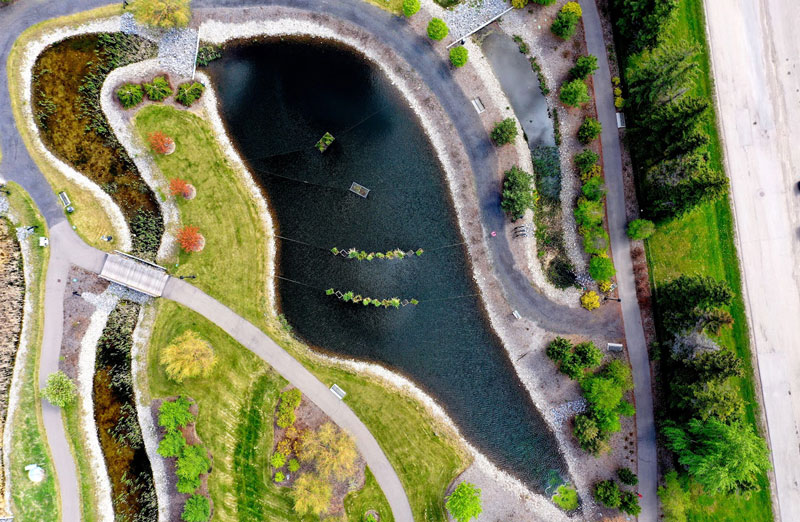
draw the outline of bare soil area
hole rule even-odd
[[[100,295],[110,284],[94,274],[74,266],[69,270],[64,296],[64,312],[63,333],[59,369],[63,371],[75,382],[78,378],[78,363],[82,341],[96,307],[81,297],[84,292]]]
[[[15,230],[12,224],[3,217],[0,221],[0,429],[4,423],[8,404],[8,393],[11,381],[19,338],[21,332],[25,287],[20,246],[16,239]]]

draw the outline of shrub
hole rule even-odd
[[[598,294],[593,291],[587,291],[580,297],[581,306],[586,309],[590,311],[599,308],[600,302]]]
[[[177,239],[182,249],[186,252],[199,252],[204,247],[204,237],[199,232],[198,227],[192,226],[185,226],[178,230]]]
[[[332,494],[332,488],[330,482],[325,478],[313,473],[305,473],[300,475],[291,491],[291,494],[294,500],[294,509],[299,515],[313,514],[319,517],[328,510]]]
[[[275,473],[274,478],[274,482],[276,483],[280,483],[284,481],[286,477],[285,478],[285,474],[279,471]]]
[[[293,425],[296,419],[295,410],[299,405],[302,399],[302,394],[299,389],[294,388],[281,393],[281,401],[278,408],[276,423],[279,427],[284,428]]]
[[[600,365],[603,359],[603,352],[592,342],[588,341],[577,344],[574,349],[574,352],[583,368],[594,368]]]
[[[574,213],[576,223],[581,227],[590,228],[599,226],[602,222],[604,214],[603,204],[599,201],[595,201],[584,198],[580,198]]]
[[[589,149],[584,149],[582,152],[578,153],[574,156],[574,161],[576,166],[581,173],[585,173],[586,172],[599,161],[599,155],[593,151]]]
[[[517,9],[521,9],[527,6],[528,4],[528,0],[512,0],[511,3],[513,7]]]
[[[269,462],[272,467],[277,469],[283,467],[285,463],[286,456],[279,452],[275,452],[271,457]]]
[[[572,14],[579,18],[582,16],[582,10],[579,3],[574,1],[569,1],[562,7],[560,12],[568,14]]]
[[[152,150],[159,154],[166,154],[171,151],[174,145],[174,140],[160,131],[156,131],[148,134],[148,141]]]
[[[584,251],[589,254],[606,254],[608,249],[608,244],[609,238],[607,233],[602,226],[596,225],[597,226],[582,227],[581,231]]]
[[[301,460],[314,462],[318,473],[323,477],[333,476],[338,480],[344,480],[352,477],[355,472],[355,466],[358,453],[353,438],[347,433],[339,429],[331,422],[327,422],[315,431],[307,431],[301,440],[300,447]]]
[[[573,433],[582,449],[595,455],[599,453],[602,447],[603,437],[595,420],[589,414],[580,414],[575,417]]]
[[[633,471],[626,467],[617,469],[617,474],[621,482],[626,485],[633,486],[637,485],[639,481],[637,475],[633,473]]]
[[[204,85],[198,82],[194,82],[190,83],[185,83],[180,85],[177,92],[176,99],[178,102],[188,107],[194,104],[202,95],[205,89]]]
[[[449,33],[449,29],[445,22],[438,18],[432,18],[427,27],[427,33],[430,38],[436,41],[440,41],[446,37]]]
[[[602,130],[602,125],[598,120],[592,117],[587,117],[579,128],[577,135],[579,141],[585,145],[589,143],[598,137]]]
[[[600,201],[605,193],[604,179],[599,175],[595,175],[588,178],[583,185],[581,189],[582,193],[588,200],[595,201]]]
[[[596,501],[607,507],[616,508],[620,506],[621,499],[620,490],[616,482],[609,480],[599,481],[596,485],[593,492],[593,496]]]
[[[589,266],[589,272],[592,278],[596,281],[609,281],[615,274],[615,269],[612,260],[604,256],[596,255],[591,258]]]
[[[533,209],[537,200],[538,196],[532,187],[532,176],[528,173],[515,166],[510,170],[505,172],[505,179],[502,192],[501,207],[514,220],[521,218],[528,209]]]
[[[601,177],[602,172],[602,168],[599,164],[595,164],[590,166],[586,172],[581,174],[581,181],[586,182],[595,177]]]
[[[195,494],[188,498],[184,506],[184,509],[181,515],[181,519],[186,522],[207,522],[210,518],[210,504],[208,498],[202,495]]]
[[[637,219],[630,222],[627,229],[627,234],[629,238],[636,240],[643,240],[649,238],[655,231],[655,226],[652,221],[644,219]]]
[[[449,54],[451,63],[456,68],[464,66],[467,62],[468,58],[468,51],[465,47],[461,46],[456,46],[451,49]]]
[[[467,482],[461,482],[450,495],[447,499],[445,506],[452,517],[458,522],[467,522],[474,518],[478,518],[482,511],[481,502],[481,490],[477,488],[472,484]]]
[[[629,515],[636,516],[640,515],[641,509],[638,497],[634,492],[623,492],[621,496],[619,509]]]
[[[578,357],[573,353],[567,353],[564,357],[559,365],[559,370],[573,380],[580,380],[584,375],[584,369]]]
[[[559,486],[555,495],[553,495],[552,500],[558,506],[565,511],[571,511],[577,509],[578,505],[578,498],[577,491],[572,487],[564,483],[563,485]]]
[[[150,100],[159,102],[162,101],[174,93],[169,84],[166,78],[162,76],[158,76],[153,79],[152,82],[144,84],[144,89],[147,95]]]
[[[417,13],[420,9],[420,0],[403,0],[402,9],[403,13],[406,17],[410,17]]]
[[[164,401],[159,408],[158,423],[168,431],[174,431],[180,428],[184,427],[190,423],[195,421],[195,416],[189,411],[190,403],[185,397],[179,397],[173,401]]]
[[[288,470],[293,473],[299,470],[300,469],[300,465],[298,460],[296,459],[291,459],[288,464]]]
[[[555,0],[530,0],[536,4],[548,6],[553,4],[557,1]]]
[[[199,47],[196,62],[197,66],[204,67],[208,65],[213,61],[220,58],[222,55],[222,50],[220,46],[211,44],[213,45],[206,45]]]
[[[593,55],[588,55],[586,56],[581,56],[577,58],[575,66],[570,69],[569,73],[572,78],[584,80],[598,69],[597,58]]]
[[[160,456],[167,458],[176,457],[180,456],[187,445],[186,441],[182,434],[178,430],[174,429],[167,432],[159,444],[157,451]]]
[[[75,384],[64,372],[59,370],[49,375],[46,381],[46,385],[42,392],[43,397],[49,401],[52,405],[63,408],[73,403],[77,397]]]
[[[120,102],[125,109],[131,109],[143,101],[143,92],[141,86],[137,84],[129,84],[124,85],[117,90],[116,94]]]
[[[565,40],[572,37],[575,32],[579,18],[574,13],[566,12],[562,9],[558,14],[551,26],[551,32],[560,38]]]
[[[296,388],[292,388],[292,389],[285,391],[280,394],[281,401],[287,405],[287,407],[294,409],[298,407],[302,400],[302,392]]]
[[[217,363],[217,358],[214,354],[214,349],[204,340],[192,330],[187,330],[171,341],[172,343],[161,351],[159,362],[164,366],[164,370],[169,378],[177,382],[194,377],[208,377]]]
[[[208,472],[210,465],[210,461],[205,448],[198,445],[187,445],[180,457],[179,455],[176,465],[176,473],[179,479],[178,486],[179,493],[191,493],[199,487],[200,483],[199,476]]]
[[[562,85],[560,90],[559,97],[560,101],[564,104],[571,107],[577,107],[589,101],[590,99],[586,84],[581,80],[576,79],[567,82]]]
[[[142,24],[165,29],[187,26],[191,17],[190,4],[190,0],[133,0],[130,5],[129,10],[133,12],[135,19]]]
[[[180,178],[172,178],[169,183],[170,193],[174,196],[180,195],[186,198],[190,197],[192,193],[192,187],[187,181]]]
[[[490,135],[492,140],[496,145],[501,146],[513,142],[517,136],[518,132],[517,126],[515,120],[510,117],[496,123]]]
[[[546,351],[547,357],[557,363],[563,360],[567,355],[571,353],[572,345],[570,341],[562,337],[557,337],[548,344]]]

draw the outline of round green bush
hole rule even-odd
[[[286,456],[279,452],[275,452],[270,459],[270,465],[274,468],[280,468],[285,465],[285,460]]]
[[[598,120],[592,117],[587,117],[579,128],[577,135],[579,141],[585,145],[589,143],[598,137],[602,130],[602,125]]]
[[[655,231],[655,225],[652,221],[644,219],[637,219],[630,222],[628,226],[627,233],[628,237],[635,240],[643,240],[649,238]]]
[[[571,353],[572,345],[570,341],[562,337],[557,337],[547,346],[546,355],[555,362],[559,362],[565,359],[567,355]]]
[[[626,467],[618,469],[617,474],[619,478],[622,483],[630,486],[634,486],[638,484],[638,478],[636,474],[630,469]]]
[[[599,159],[599,155],[592,151],[593,150],[585,149],[583,151],[575,155],[574,158],[575,164],[578,169],[580,173],[584,173],[588,171],[592,166],[596,164]]]
[[[300,465],[298,460],[296,459],[291,459],[288,464],[288,468],[290,472],[294,473],[300,469]]]
[[[52,404],[62,409],[76,400],[76,387],[72,380],[62,371],[57,371],[48,376],[45,387],[42,391],[42,395]]]
[[[120,102],[125,109],[131,109],[143,101],[143,91],[141,86],[137,84],[125,84],[116,91],[117,96]]]
[[[403,13],[406,17],[410,17],[417,13],[420,9],[420,0],[404,0],[402,5],[402,9]]]
[[[456,46],[451,49],[449,54],[451,63],[454,67],[460,67],[464,66],[467,62],[468,58],[468,51],[465,47],[461,46]]]
[[[528,4],[528,0],[512,0],[511,3],[513,7],[517,9],[521,9],[527,6]]]
[[[449,33],[449,29],[445,22],[441,19],[437,18],[432,18],[427,27],[427,33],[430,38],[436,41],[440,41],[446,37]]]
[[[209,500],[205,496],[194,494],[186,500],[183,511],[181,515],[181,519],[186,522],[206,522],[209,520],[211,513]]]
[[[593,176],[584,183],[581,189],[584,196],[588,199],[594,201],[599,201],[605,193],[605,188],[603,178],[600,176]]]
[[[284,481],[286,477],[285,477],[284,473],[283,473],[279,471],[275,473],[274,480],[275,483],[280,483]]]
[[[609,281],[615,274],[615,269],[613,263],[610,258],[596,255],[591,258],[589,268],[589,275],[596,281]]]
[[[614,508],[619,507],[621,502],[621,493],[618,485],[613,480],[605,480],[596,484],[594,490],[593,495],[596,501],[607,507]]]
[[[577,79],[564,83],[561,87],[559,95],[560,101],[564,104],[571,107],[577,107],[590,100],[587,87],[584,81]]]
[[[149,100],[159,102],[174,94],[167,79],[163,76],[158,76],[153,79],[152,82],[144,84],[144,89]]]
[[[575,32],[579,18],[575,13],[568,11],[562,11],[557,16],[551,26],[551,32],[560,38],[565,40],[571,38]]]
[[[496,123],[490,135],[491,138],[496,145],[501,146],[513,142],[518,133],[516,122],[513,118],[508,118]]]

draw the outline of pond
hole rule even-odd
[[[490,328],[475,285],[442,170],[415,114],[379,69],[352,50],[336,44],[311,40],[282,38],[229,46],[221,59],[208,67],[229,132],[260,184],[272,209],[280,237],[277,265],[279,306],[301,339],[325,353],[376,362],[409,377],[443,406],[467,439],[497,465],[541,492],[554,475],[564,475],[565,466],[554,438],[515,373],[504,347]],[[328,287],[376,298],[419,299],[419,305],[385,309],[342,302],[324,292]],[[423,255],[398,259],[355,260],[331,255],[330,248],[376,251],[425,249]],[[336,139],[323,153],[314,146],[327,131]],[[371,190],[365,199],[348,191],[353,181]]]

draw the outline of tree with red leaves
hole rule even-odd
[[[160,131],[156,131],[149,134],[148,139],[151,147],[154,152],[161,154],[167,154],[174,150],[174,140]]]
[[[171,194],[174,196],[180,195],[187,199],[191,197],[193,190],[193,186],[186,181],[180,178],[175,178],[170,180],[170,184],[169,185]]]
[[[205,239],[199,232],[198,227],[192,226],[185,226],[178,230],[177,239],[183,250],[187,252],[199,252],[205,247]]]

